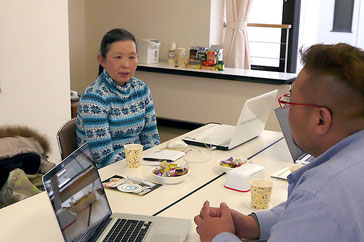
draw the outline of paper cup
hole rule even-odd
[[[271,181],[256,179],[257,180],[252,180],[250,181],[251,187],[251,202],[250,206],[255,209],[268,209],[272,190],[273,184]]]
[[[143,145],[139,144],[128,144],[124,146],[126,161],[127,167],[132,168],[136,168],[140,167],[141,163],[142,153],[143,149]]]
[[[291,172],[292,173],[297,170],[304,166],[303,164],[291,164],[293,165],[289,165],[291,166],[289,167]]]

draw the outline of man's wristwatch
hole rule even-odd
[[[253,213],[255,212],[251,213],[247,216],[250,216],[254,218],[257,223],[258,227],[260,227],[259,224],[258,218],[257,217],[255,213]],[[259,240],[259,235],[258,238],[255,239]]]
[[[258,225],[259,227],[259,222],[257,217],[255,213],[253,213],[255,212],[251,213],[247,216],[250,216],[254,218]]]

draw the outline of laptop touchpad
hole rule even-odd
[[[157,233],[159,234],[154,234],[151,239],[151,242],[165,242],[180,241],[180,236],[167,234],[163,234]]]

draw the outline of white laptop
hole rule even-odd
[[[43,176],[43,182],[50,200],[65,241],[156,241],[160,242],[179,241],[184,241],[187,237],[191,223],[191,220],[181,219],[138,215],[128,214],[112,213],[97,169],[94,164],[90,149],[87,143],[85,143],[53,169]],[[124,203],[121,197],[119,203]],[[125,203],[125,207],[129,206]]]
[[[267,120],[272,110],[273,104],[277,96],[278,90],[275,90],[247,100],[244,104],[237,123],[236,126],[228,125],[217,125],[205,130],[191,136],[185,137],[183,139],[187,144],[202,146],[212,146],[222,150],[230,150],[260,135],[264,128]]]

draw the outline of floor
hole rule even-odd
[[[176,137],[186,133],[197,128],[201,127],[203,124],[193,123],[191,123],[180,121],[157,118],[157,124],[161,142],[162,143]]]
[[[162,125],[158,125],[158,129],[160,136],[161,143],[162,143],[176,137],[181,135],[190,131],[190,129],[181,128]]]

